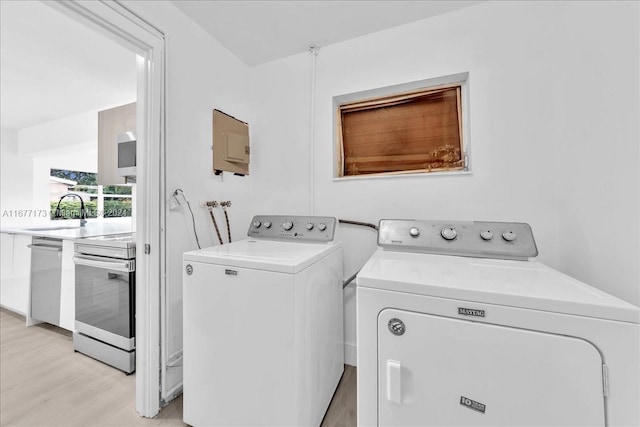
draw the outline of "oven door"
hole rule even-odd
[[[135,260],[123,260],[94,256],[77,254],[74,256],[76,281],[75,298],[75,325],[77,332],[125,350],[135,350]]]

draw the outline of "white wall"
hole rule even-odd
[[[244,236],[253,212],[251,193],[252,183],[258,179],[253,166],[260,163],[258,153],[252,152],[249,176],[239,177],[225,173],[222,178],[214,176],[212,170],[212,109],[218,109],[249,123],[252,151],[257,145],[253,121],[253,106],[249,99],[249,80],[248,67],[181,12],[171,2],[161,1],[125,2],[126,6],[149,22],[165,34],[167,43],[166,154],[166,199],[177,188],[183,189],[192,206],[202,247],[217,245],[214,228],[207,211],[198,205],[203,200],[231,200],[230,218],[233,239],[239,239]],[[167,310],[166,328],[163,332],[166,339],[168,355],[179,354],[182,349],[182,255],[185,251],[197,249],[188,210],[184,207],[178,211],[168,210],[166,230],[167,248],[167,292],[165,303]],[[163,395],[182,382],[182,367],[168,368]],[[224,228],[224,216],[218,211],[218,224]]]
[[[49,221],[49,210],[50,188],[49,184],[50,168],[97,172],[97,111],[81,114],[14,131],[2,131],[2,210],[24,209],[32,211],[31,215],[23,218],[2,218],[2,226],[11,226],[44,223]]]
[[[557,6],[554,15],[559,23],[571,19],[571,26],[556,25],[554,29],[554,106],[555,146],[558,158],[569,161],[558,165],[559,253],[558,266],[562,271],[607,291],[636,305],[640,305],[639,289],[640,279],[640,106],[640,59],[639,2],[618,4],[587,2],[581,5],[568,2]]]
[[[491,2],[322,48],[318,57],[315,132],[314,214],[374,222],[381,218],[519,221],[531,223],[540,251],[539,260],[638,305],[639,262],[638,206],[639,202],[638,157],[638,3]],[[470,100],[470,131],[472,174],[460,175],[333,180],[334,147],[332,97],[461,72],[469,72]],[[268,153],[275,168],[260,164],[258,168],[270,168],[269,188],[287,188],[290,195],[256,192],[256,206],[273,207],[281,199],[291,211],[304,212],[308,204],[307,175],[303,159],[309,134],[309,104],[310,54],[305,53],[251,69],[259,124],[260,153]],[[345,277],[357,269],[375,248],[375,234],[345,226],[340,232],[345,244]],[[346,289],[346,342],[355,344],[353,290]],[[626,236],[621,244],[620,233],[605,233],[612,224],[624,224]],[[601,161],[605,151],[611,161]]]
[[[318,212],[331,211],[343,216],[374,222],[381,218],[418,218],[466,220],[530,221],[538,239],[542,260],[552,264],[556,256],[556,231],[557,213],[549,209],[555,196],[548,191],[555,179],[552,173],[542,173],[539,165],[548,164],[548,149],[553,129],[550,123],[552,100],[542,91],[552,82],[550,54],[544,48],[550,44],[550,35],[540,31],[540,24],[549,20],[549,10],[525,3],[494,3],[466,9],[328,47],[322,50],[318,59],[316,158],[316,208]],[[463,72],[469,71],[470,139],[472,175],[402,177],[333,181],[332,168],[334,163],[332,123],[333,119],[332,96]]]
[[[310,161],[309,143],[311,80],[311,55],[297,55],[266,64],[251,69],[251,95],[256,111],[253,122],[249,124],[252,130],[252,158],[255,183],[252,208],[256,214],[308,215],[310,177],[309,173]]]
[[[90,111],[72,116],[24,128],[18,131],[19,139],[19,153],[23,154],[40,155],[44,153],[55,154],[56,150],[61,149],[66,149],[70,146],[84,146],[83,150],[92,149],[97,150],[98,110]]]
[[[317,90],[313,152],[309,148],[311,121],[311,57],[308,52],[249,69],[168,2],[125,2],[128,6],[167,35],[167,199],[175,188],[182,188],[192,203],[202,247],[216,244],[215,234],[207,212],[197,205],[204,200],[231,200],[233,239],[243,238],[250,217],[256,213],[309,214],[311,195],[315,213],[372,222],[384,217],[408,217],[440,219],[526,221],[533,226],[543,261],[558,268],[569,268],[566,259],[573,257],[581,264],[597,264],[598,258],[585,258],[566,250],[559,228],[584,202],[577,197],[567,206],[560,193],[595,175],[590,168],[564,172],[557,146],[564,126],[555,116],[559,100],[568,108],[581,106],[581,101],[564,95],[559,89],[565,77],[581,72],[602,86],[601,74],[608,69],[596,61],[587,68],[583,61],[558,61],[563,48],[590,49],[582,39],[586,26],[579,25],[580,13],[547,3],[489,3],[323,48],[317,59]],[[455,73],[469,71],[472,174],[333,181],[332,97],[339,95]],[[167,330],[168,354],[179,353],[182,347],[182,252],[196,248],[187,210],[167,211]],[[243,178],[225,174],[222,180],[211,173],[211,111],[214,107],[249,122],[252,146],[251,175]],[[338,232],[345,245],[345,278],[357,270],[375,248],[375,234],[370,230],[345,226]],[[637,55],[637,45],[611,28],[618,25],[608,19],[588,31],[596,33],[603,45],[619,46],[619,52]],[[623,275],[618,289],[588,273],[583,280],[630,300],[637,298],[637,272]],[[347,341],[355,344],[353,289],[346,289]],[[181,368],[170,368],[165,391],[181,381]],[[610,7],[622,15],[631,15],[638,5],[616,4]],[[637,176],[621,183],[628,193],[638,193]],[[637,113],[637,98],[630,97],[623,106]],[[621,202],[632,210],[637,204],[637,195]],[[585,135],[600,124],[593,121],[583,124]],[[596,267],[603,275],[616,266],[609,263]],[[637,12],[635,21],[624,21],[629,31],[637,31]],[[569,137],[566,151],[582,143]],[[313,155],[315,172],[311,182],[309,157]],[[638,230],[631,230],[630,241],[638,241]],[[632,249],[622,256],[629,261],[634,255]],[[595,102],[609,96],[600,91]],[[590,8],[580,2],[572,8]],[[614,183],[620,178],[611,171]],[[577,26],[578,35],[569,31]]]
[[[31,221],[31,217],[16,217],[17,211],[24,210],[31,212],[37,208],[32,204],[33,168],[33,158],[18,154],[18,133],[12,130],[2,129],[0,139],[0,224],[4,227],[24,224]]]

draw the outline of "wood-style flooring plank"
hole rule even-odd
[[[168,406],[154,419],[141,418],[135,411],[135,378],[80,353],[73,352],[71,333],[51,325],[43,324],[26,328],[24,317],[4,309],[0,309],[0,426],[50,427],[127,426],[186,426],[182,421],[182,401],[177,399]]]
[[[345,369],[343,375],[322,423],[320,427],[355,427],[357,424],[356,416],[357,412],[356,368],[349,365],[345,365]]]
[[[182,421],[182,395],[175,399],[153,419],[141,418],[135,411],[135,378],[82,354],[73,352],[72,337],[69,332],[51,325],[43,324],[26,328],[24,317],[0,308],[0,427],[91,427],[111,426],[115,427],[156,426],[186,426]],[[345,371],[321,427],[356,427],[356,368],[346,365]]]

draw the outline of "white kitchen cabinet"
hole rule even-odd
[[[5,280],[11,277],[13,268],[12,269],[14,234],[0,233],[0,282],[2,285],[0,296],[4,295],[5,287]],[[0,302],[4,301],[4,297],[0,297]]]
[[[13,307],[15,304],[14,299],[15,287],[13,281],[13,255],[14,235],[12,234],[0,233],[0,305],[8,309],[17,310]]]
[[[117,166],[117,135],[123,133],[136,130],[136,102],[129,104],[98,112],[98,185],[117,185],[125,183],[125,178],[118,175]]]
[[[30,283],[30,269],[31,265],[30,250],[28,246],[31,242],[31,236],[25,235],[1,233],[1,260],[0,305],[6,308],[24,315],[28,312],[29,291]]]
[[[72,332],[75,328],[75,266],[73,261],[74,249],[74,241],[70,240],[63,240],[61,282],[60,307],[60,320],[59,326]]]

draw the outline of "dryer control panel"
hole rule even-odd
[[[422,220],[386,219],[379,222],[378,245],[387,250],[441,254],[488,258],[525,260],[538,255],[538,252],[531,228],[527,223],[477,221],[469,222],[455,221],[451,222]]]
[[[315,242],[320,243],[333,241],[337,222],[336,218],[332,217],[308,216],[256,215],[252,220],[247,234],[249,237],[273,240]]]

